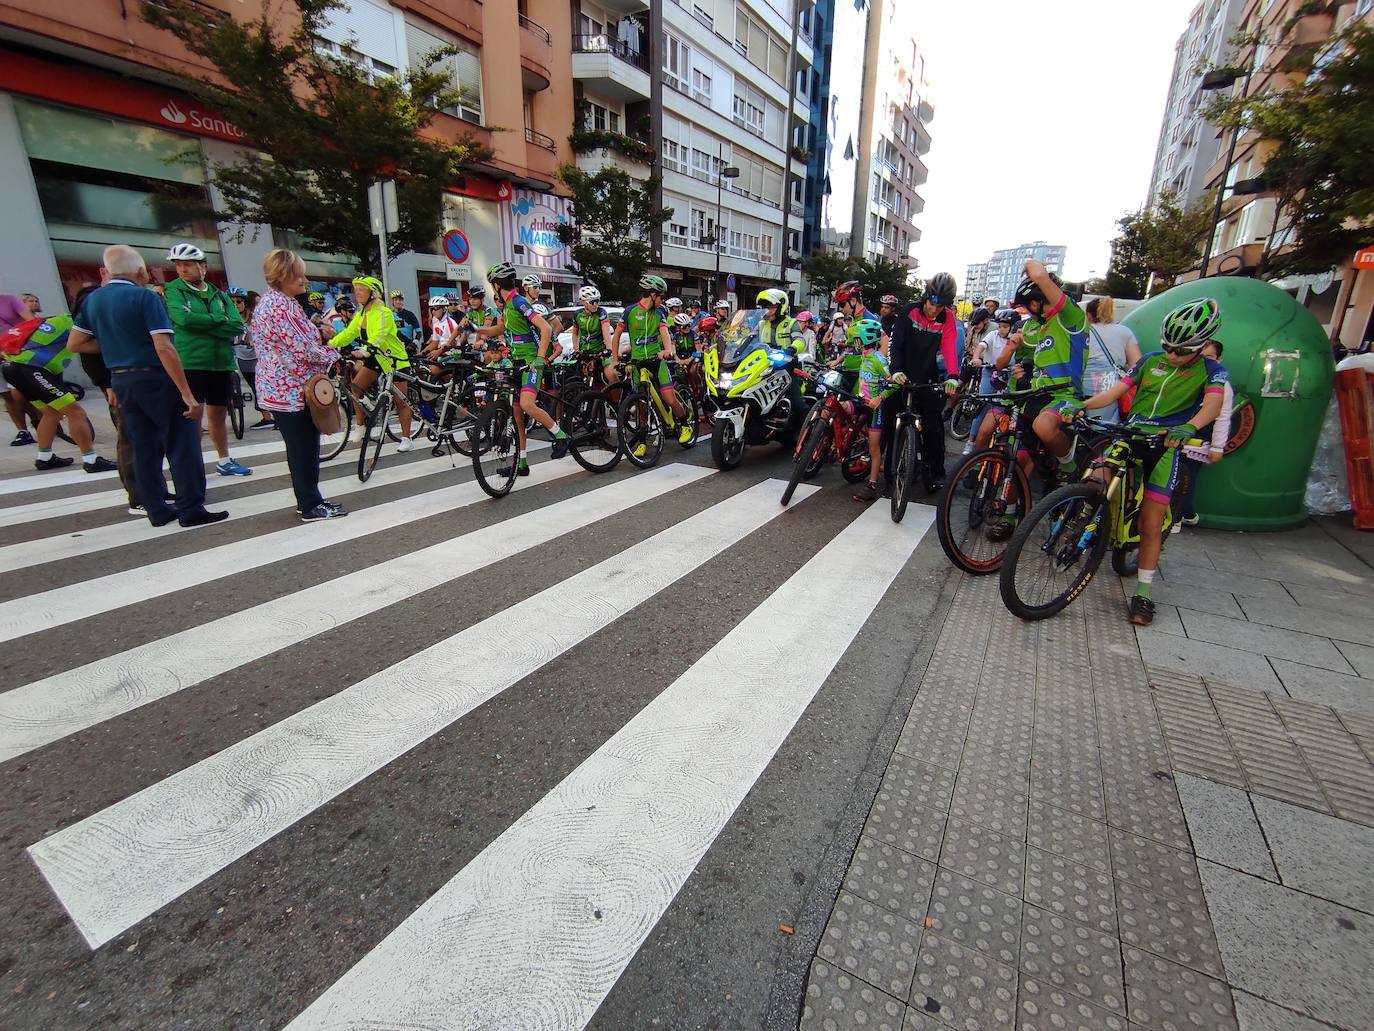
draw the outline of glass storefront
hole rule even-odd
[[[16,98],[14,104],[63,287],[70,301],[84,283],[99,282],[102,249],[113,243],[133,245],[144,257],[154,281],[160,283],[175,274],[166,261],[166,251],[175,242],[193,242],[205,252],[211,280],[223,286],[226,282],[199,143],[194,139],[108,116]]]

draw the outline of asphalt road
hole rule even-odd
[[[785,511],[777,504],[789,466],[780,449],[751,449],[740,469],[716,474],[705,445],[686,453],[671,446],[660,470],[593,476],[537,453],[536,475],[499,503],[476,494],[468,469],[389,452],[374,482],[345,496],[349,519],[301,526],[281,474],[215,487],[210,506],[252,512],[210,528],[167,534],[126,515],[111,479],[0,481],[0,802],[0,1026],[6,1029],[344,1027],[754,1028],[795,1026],[806,967],[895,736],[910,669],[932,637],[947,569],[925,506],[912,507],[901,527],[855,501],[832,468]],[[346,461],[329,467],[325,493],[356,481]],[[264,450],[245,463],[276,467],[284,456]]]

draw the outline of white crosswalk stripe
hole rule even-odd
[[[156,550],[164,531],[106,512],[100,526],[0,547],[0,571],[12,600],[0,602],[0,639],[9,645],[10,683],[0,690],[0,777],[53,785],[37,808],[22,800],[21,904],[70,950],[96,949],[121,964],[89,975],[90,992],[165,992],[186,942],[204,941],[202,914],[272,875],[313,921],[291,931],[307,947],[318,921],[345,917],[319,894],[360,900],[350,882],[418,844],[384,837],[394,826],[369,806],[387,790],[422,810],[436,803],[407,771],[464,769],[449,787],[467,822],[454,828],[423,891],[403,897],[337,954],[259,1011],[189,1012],[173,1001],[124,1021],[259,1022],[288,1027],[583,1028],[613,992],[616,1007],[642,969],[625,973],[657,926],[671,926],[688,902],[683,887],[734,819],[743,827],[778,754],[835,669],[889,590],[933,522],[934,509],[914,503],[897,526],[883,503],[867,509],[815,495],[828,481],[801,485],[788,509],[779,505],[782,481],[716,471],[704,456],[597,478],[570,461],[536,462],[515,487],[528,504],[490,503],[463,464],[447,478],[450,459],[411,458],[380,467],[367,485],[348,474],[326,482],[329,498],[407,483],[412,494],[354,510],[350,518],[265,531],[246,517],[293,508],[284,461],[262,466],[228,507],[227,534],[181,537],[172,558]],[[0,527],[124,507],[120,489],[85,491],[73,476],[47,499],[0,508]],[[473,743],[492,739],[503,752],[531,745],[515,803],[501,778],[467,772]],[[717,576],[750,577],[746,555],[801,542],[809,558],[769,566],[733,612],[729,587],[715,610]],[[605,696],[579,689],[595,730],[546,705],[549,678],[566,670],[578,685],[608,683]],[[714,610],[669,674],[644,657],[672,644],[677,613],[691,620],[706,596]],[[334,873],[331,834],[382,831]],[[193,608],[202,588],[214,594],[204,617],[161,626],[158,601]],[[121,548],[120,571],[80,580],[83,559]],[[241,956],[278,948],[266,923],[234,943]],[[19,597],[14,589],[50,563],[62,586]],[[128,774],[102,786],[100,771],[135,755]],[[370,636],[381,627],[426,627],[423,635]],[[818,597],[838,599],[819,619],[805,618]],[[467,793],[487,792],[492,805],[468,811]],[[157,953],[157,969],[141,969],[137,958]],[[320,648],[331,658],[309,679]],[[522,591],[502,562],[530,581]],[[449,827],[450,799],[434,826]],[[238,972],[273,969],[253,959]],[[74,970],[69,952],[52,969]],[[369,558],[372,540],[392,545]]]
[[[783,512],[777,501],[782,483],[767,480],[397,664],[165,780],[30,847],[30,854],[90,945],[98,947],[416,745],[582,641]],[[435,668],[448,671],[442,680],[431,675]]]
[[[117,471],[87,473],[77,465],[67,471],[25,474],[0,481],[0,496],[110,480],[118,477]],[[278,435],[273,439],[251,444],[231,447],[231,454],[236,458],[244,458],[284,451],[284,445]],[[202,458],[207,464],[219,461],[215,451],[202,452]]]
[[[0,546],[0,568],[20,569],[60,560],[75,558],[156,538],[185,532],[189,529],[174,522],[162,527],[154,527],[145,519],[123,521],[52,537]],[[455,468],[466,475],[471,465],[460,457],[445,456],[429,457],[379,468],[365,483],[350,476],[332,480],[326,485],[330,500],[379,487],[406,482]],[[231,506],[225,506],[232,519],[245,518],[279,510],[294,510],[296,503],[293,489],[286,487],[236,498]],[[531,441],[529,450],[533,451],[550,447],[546,441]]]
[[[0,695],[0,762],[17,756],[376,611],[709,475],[708,469],[673,464],[358,571],[150,643],[26,685]]]
[[[923,507],[895,526],[881,506],[859,517],[679,678],[444,887],[289,1026],[296,1031],[344,1026],[479,1027],[574,1029],[585,1025],[781,744],[933,521],[933,510]],[[823,621],[775,617],[805,612],[817,592],[847,599]]]
[[[360,510],[340,520],[296,526],[189,555],[57,588],[0,604],[0,641],[10,640],[93,616],[306,553],[328,545],[353,540],[408,522],[434,516],[487,498],[478,485],[468,482]],[[531,464],[531,476],[521,484],[535,485],[581,472],[573,462]]]

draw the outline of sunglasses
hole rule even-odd
[[[1179,355],[1188,355],[1200,353],[1206,343],[1199,344],[1188,344],[1180,345],[1162,344],[1163,349],[1168,353]]]

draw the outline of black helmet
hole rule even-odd
[[[1037,301],[1043,304],[1047,301],[1043,290],[1029,277],[1024,277],[1018,286],[1013,301],[1014,306],[1025,306],[1032,301]],[[1062,289],[1064,284],[1055,273],[1049,273],[1049,277],[1054,284]]]
[[[954,303],[958,292],[957,284],[952,275],[945,272],[941,272],[932,277],[927,284],[925,300],[951,307]]]

